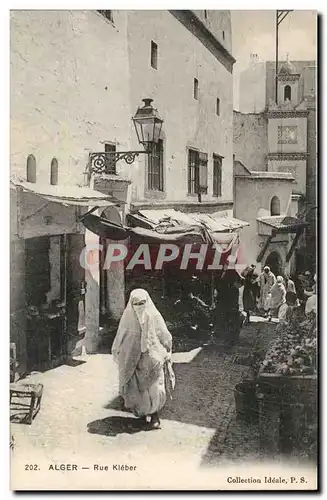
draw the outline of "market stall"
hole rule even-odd
[[[239,230],[249,224],[218,212],[213,214],[183,213],[170,208],[163,210],[143,210],[127,215],[127,225],[118,224],[114,221],[89,213],[83,217],[83,223],[90,230],[101,237],[118,242],[125,247],[121,253],[124,264],[126,300],[132,288],[143,288],[148,291],[167,322],[172,328],[188,324],[186,310],[191,310],[194,316],[199,317],[198,328],[204,331],[210,324],[208,309],[213,306],[215,288],[222,275],[227,273],[235,273],[235,265],[239,260],[240,239]]]
[[[312,455],[317,437],[317,336],[316,313],[311,313],[308,317],[304,318],[299,315],[285,325],[279,325],[279,335],[269,348],[259,370],[257,381],[257,397],[259,404],[259,426],[261,447],[266,451],[272,452],[291,452],[294,448],[304,450],[308,455]]]

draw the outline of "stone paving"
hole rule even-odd
[[[40,382],[45,386],[41,409],[31,426],[12,422],[11,431],[16,441],[12,460],[18,467],[29,458],[33,463],[39,459],[41,463],[62,462],[76,462],[88,465],[94,461],[106,463],[116,460],[120,463],[138,463],[148,457],[150,463],[154,455],[159,464],[168,461],[171,465],[184,461],[196,468],[207,465],[214,465],[226,451],[224,444],[235,415],[233,389],[237,383],[251,375],[251,367],[239,363],[259,344],[263,349],[272,337],[275,325],[255,322],[243,329],[239,344],[236,348],[228,350],[222,345],[194,340],[188,346],[178,341],[173,356],[176,384],[173,400],[169,401],[161,413],[162,430],[147,432],[139,428],[133,416],[123,411],[117,395],[117,369],[110,354],[98,354],[75,358],[70,366],[64,365],[43,373],[34,374],[29,377],[30,382]],[[254,429],[242,429],[250,444]],[[250,452],[256,452],[250,445]],[[238,454],[233,449],[233,457]]]

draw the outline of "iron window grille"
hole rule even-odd
[[[148,190],[162,191],[164,190],[163,167],[163,140],[159,139],[158,143],[156,143],[151,151],[148,156]]]
[[[106,164],[105,169],[105,173],[108,174],[116,174],[116,164],[115,157],[109,155],[105,157],[105,162]],[[106,143],[105,146],[105,152],[110,152],[115,153],[116,151],[116,145],[108,143]]]
[[[220,197],[222,194],[222,158],[217,155],[213,155],[213,196]]]
[[[199,152],[194,150],[190,149],[188,153],[188,193],[191,194],[197,194],[199,190]]]

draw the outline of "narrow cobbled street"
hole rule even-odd
[[[113,464],[137,465],[143,469],[151,467],[153,458],[158,466],[158,472],[163,466],[174,468],[182,466],[196,470],[217,467],[227,461],[239,458],[256,461],[260,458],[260,453],[256,426],[239,422],[235,419],[234,386],[243,379],[251,376],[251,361],[255,350],[264,350],[274,335],[275,325],[258,320],[243,329],[238,346],[230,350],[222,345],[176,338],[173,358],[176,377],[176,387],[173,400],[168,401],[161,414],[162,429],[150,432],[139,429],[134,416],[122,410],[122,403],[117,396],[117,369],[110,354],[99,354],[76,357],[72,363],[43,373],[32,374],[28,379],[32,382],[41,382],[44,386],[44,391],[41,411],[30,426],[19,423],[12,423],[12,433],[14,437],[13,466],[19,469],[16,477],[21,477],[27,464],[41,464],[43,481],[54,471],[48,469],[51,464],[77,464],[79,468],[85,467],[85,481],[96,464],[109,467],[112,472]],[[114,487],[123,487],[123,477],[111,472],[110,483]],[[62,488],[72,480],[72,476],[59,472]],[[163,487],[160,475],[149,480],[152,487]],[[25,480],[34,481],[30,473]],[[178,482],[178,476],[169,479]],[[190,477],[190,486],[195,478]],[[101,475],[96,480],[102,482]],[[104,484],[109,479],[103,477]],[[135,484],[139,484],[135,475]]]

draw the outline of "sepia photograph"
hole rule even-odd
[[[10,487],[12,491],[317,491],[319,455],[317,293],[319,287],[317,157],[318,12],[313,10],[81,10],[57,9],[10,9],[10,346],[10,418],[9,427]]]

